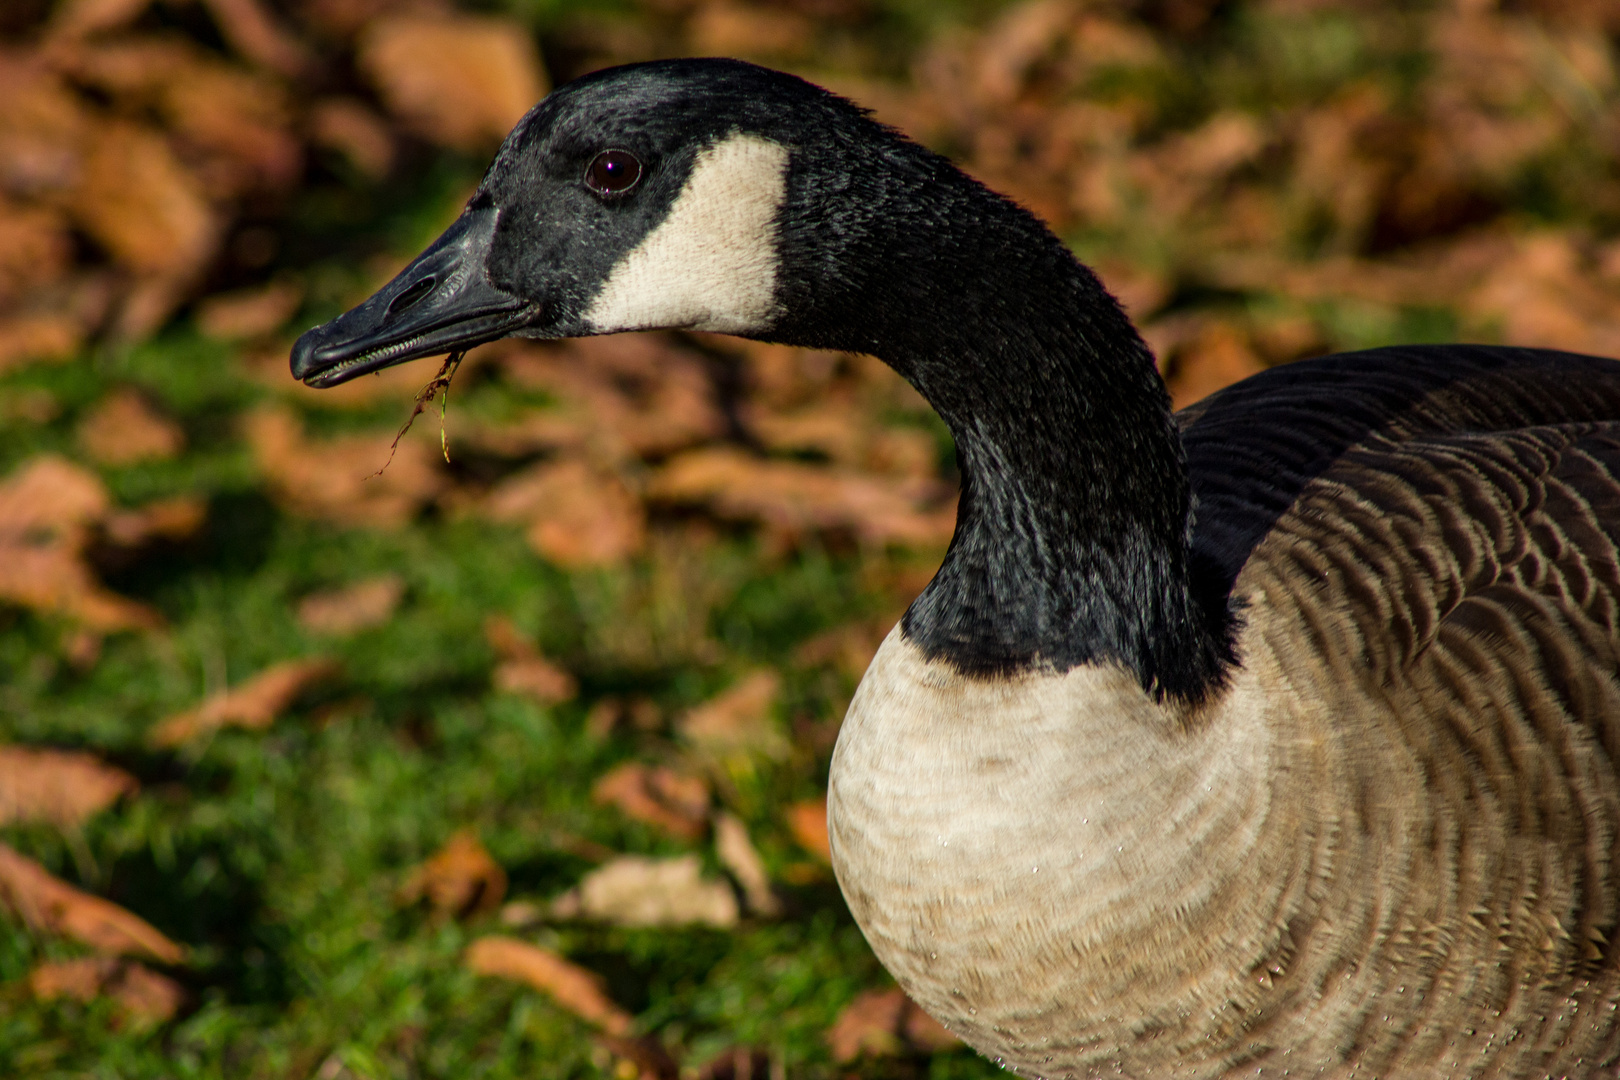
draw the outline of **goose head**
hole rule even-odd
[[[596,73],[561,89],[536,106],[511,132],[463,213],[437,241],[364,304],[301,337],[292,354],[292,374],[315,387],[330,386],[367,372],[511,335],[551,339],[662,327],[704,330],[763,338],[822,336],[788,324],[838,326],[847,338],[849,310],[831,318],[852,267],[862,264],[847,249],[870,237],[870,225],[881,216],[885,179],[861,151],[893,140],[854,106],[799,79],[739,62],[710,60],[645,64]]]
[[[509,335],[546,339],[660,328],[715,331],[775,342],[877,355],[913,383],[953,430],[965,479],[958,525],[944,568],[906,616],[905,630],[931,656],[979,673],[1111,659],[1133,670],[1148,691],[1195,697],[1217,682],[1228,655],[1225,598],[1194,599],[1188,568],[1189,496],[1182,447],[1152,357],[1117,303],[1038,219],[846,100],[795,77],[733,60],[659,61],[598,72],[557,90],[511,131],[459,219],[396,278],[355,309],[302,335],[291,353],[292,374],[321,388],[412,359],[459,350]]]

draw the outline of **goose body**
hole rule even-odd
[[[1037,220],[834,96],[791,77],[731,61],[671,61],[601,72],[556,91],[513,130],[460,221],[373,299],[299,339],[292,371],[314,385],[510,334],[556,337],[658,327],[696,328],[878,355],[911,381],[953,428],[965,480],[957,530],[942,569],[883,644],[856,693],[832,759],[828,810],[835,868],[850,908],[881,960],[916,1001],[980,1051],[1031,1077],[1227,1077],[1246,1076],[1491,1077],[1614,1076],[1620,1052],[1620,363],[1541,351],[1474,347],[1388,349],[1303,362],[1254,377],[1173,418],[1150,355],[1114,300]]]

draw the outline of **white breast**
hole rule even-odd
[[[851,706],[835,751],[830,778],[829,823],[835,868],[852,911],[882,961],[916,1000],[973,1045],[1021,1071],[1042,1075],[1050,1062],[1085,1060],[1086,1044],[1111,1045],[1135,1016],[1209,1009],[1208,997],[1224,995],[1232,963],[1205,981],[1208,956],[1217,952],[1240,968],[1275,947],[1276,926],[1234,918],[1222,899],[1251,868],[1266,820],[1267,785],[1233,782],[1267,775],[1273,753],[1263,724],[1216,739],[1184,725],[1145,695],[1133,677],[1116,666],[1084,666],[1065,673],[974,680],[926,659],[896,628],[882,644]],[[1198,928],[1213,908],[1222,909],[1205,934]]]

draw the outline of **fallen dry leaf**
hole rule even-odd
[[[787,755],[790,746],[772,718],[772,711],[781,689],[781,679],[773,670],[761,669],[743,678],[728,690],[707,702],[688,711],[676,723],[677,731],[703,755],[720,761],[758,757],[778,761]]]
[[[140,787],[135,777],[86,753],[0,745],[0,825],[39,821],[64,829],[75,829],[126,794],[133,794]]]
[[[0,485],[0,534],[13,536],[41,531],[60,532],[88,525],[106,513],[110,505],[110,498],[104,485],[93,473],[57,455],[39,455],[25,463]]]
[[[310,134],[315,143],[343,155],[354,168],[369,179],[378,180],[387,175],[393,166],[396,151],[394,139],[385,121],[359,100],[347,98],[330,98],[318,102],[312,107],[309,118]]]
[[[477,974],[523,982],[549,996],[562,1008],[611,1035],[624,1036],[631,1030],[632,1018],[606,995],[600,976],[567,960],[554,952],[509,936],[491,935],[476,940],[468,947],[463,960],[464,965]]]
[[[336,636],[349,635],[387,622],[398,606],[405,592],[405,582],[397,575],[388,574],[366,579],[339,589],[309,594],[298,603],[298,617],[302,626],[311,633]]]
[[[597,780],[592,789],[593,800],[600,804],[615,806],[629,817],[662,829],[678,839],[693,841],[701,836],[707,821],[710,795],[707,783],[700,777],[679,773],[665,766],[651,767],[638,763],[627,763],[611,770]]]
[[[96,404],[84,417],[77,428],[77,440],[86,455],[99,464],[114,466],[125,466],[147,461],[170,460],[179,455],[184,445],[184,437],[178,425],[163,415],[138,391],[128,388],[113,392]]]
[[[86,957],[67,961],[43,963],[32,970],[28,978],[29,988],[35,997],[45,1002],[64,997],[87,1003],[98,997],[109,997],[118,1007],[124,1019],[139,1026],[165,1022],[174,1017],[184,1000],[184,991],[177,982],[134,961],[112,957]]]
[[[146,955],[163,963],[174,964],[182,962],[187,951],[139,917],[116,904],[73,887],[50,874],[41,865],[0,842],[0,900],[35,931],[68,937],[104,953],[119,955]]]
[[[37,361],[63,361],[72,356],[85,340],[86,330],[79,320],[66,314],[48,313],[24,313],[0,318],[0,373]]]
[[[885,990],[866,991],[856,997],[840,1014],[826,1036],[836,1062],[847,1063],[861,1056],[895,1056],[910,1050],[931,1053],[960,1045],[960,1041],[895,987]]]
[[[120,121],[103,125],[90,142],[82,180],[72,202],[73,213],[85,230],[118,261],[138,273],[174,278],[186,278],[199,271],[214,249],[219,223],[192,175],[178,163],[162,134],[132,123]]]
[[[156,747],[175,747],[197,736],[230,726],[259,730],[269,727],[280,713],[309,687],[336,674],[340,667],[334,660],[316,658],[284,661],[267,668],[231,689],[216,694],[197,708],[173,715],[154,727],[147,740]]]
[[[646,540],[645,516],[640,504],[616,477],[597,471],[583,461],[571,459],[534,466],[499,483],[483,503],[486,514],[498,521],[529,521],[528,541],[537,552],[558,565],[568,568],[617,565],[644,548]]]
[[[196,317],[198,327],[208,336],[228,340],[249,338],[268,334],[280,328],[296,313],[303,300],[302,286],[292,282],[274,282],[256,288],[212,296],[198,305]]]
[[[741,887],[749,910],[757,915],[769,917],[780,913],[781,905],[772,888],[762,859],[751,841],[746,827],[742,821],[730,813],[720,813],[715,820],[715,845],[718,859],[731,873]]]
[[[296,513],[341,523],[387,527],[406,523],[446,486],[436,464],[438,448],[416,439],[403,440],[393,451],[389,434],[348,435],[326,440],[305,439],[298,417],[286,409],[269,408],[256,411],[246,418],[246,434],[258,462],[279,499]]]
[[[1227,322],[1218,321],[1211,324],[1193,341],[1175,354],[1167,381],[1173,409],[1180,410],[1213,393],[1264,369],[1264,365],[1248,343],[1247,337],[1241,330]]]
[[[574,699],[578,692],[578,684],[573,675],[544,657],[532,642],[523,637],[511,621],[500,615],[486,620],[485,627],[486,638],[502,659],[494,671],[493,684],[497,690],[528,696],[546,706]]]
[[[365,32],[359,44],[358,62],[378,88],[389,109],[424,136],[444,145],[468,151],[486,150],[504,138],[508,131],[546,92],[546,82],[533,41],[526,30],[513,20],[467,16],[400,14],[379,18]]]
[[[703,878],[700,858],[696,854],[667,859],[622,856],[587,874],[578,886],[554,900],[551,910],[553,917],[564,919],[582,918],[630,926],[670,926],[700,923],[724,929],[737,924],[739,913],[735,895],[726,883]]]
[[[824,796],[817,799],[801,801],[787,807],[785,813],[790,832],[801,847],[815,855],[824,862],[831,862],[827,815],[827,800]]]
[[[0,485],[0,600],[41,612],[61,614],[74,619],[88,629],[104,633],[133,629],[152,629],[162,624],[156,611],[107,591],[84,560],[92,525],[109,513],[110,499],[104,485],[94,474],[55,455],[42,455],[28,461]]]
[[[955,528],[955,505],[943,499],[940,485],[930,480],[904,480],[796,462],[760,459],[734,448],[714,447],[689,451],[675,457],[654,475],[647,488],[647,498],[670,503],[704,505],[726,519],[760,522],[789,534],[826,529],[846,529],[870,544],[937,545],[947,543]]]
[[[496,909],[504,896],[507,883],[506,873],[485,849],[474,832],[462,829],[451,836],[440,850],[410,873],[398,891],[399,903],[410,904],[425,899],[439,918],[462,918],[484,913]]]
[[[194,536],[206,521],[207,503],[199,497],[182,495],[157,500],[139,507],[109,513],[101,523],[102,534],[109,543],[121,548],[134,548],[156,540],[180,541]]]

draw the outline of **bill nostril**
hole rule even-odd
[[[391,317],[399,314],[408,309],[433,291],[437,284],[437,278],[431,275],[412,284],[391,301],[387,310],[387,316]]]

